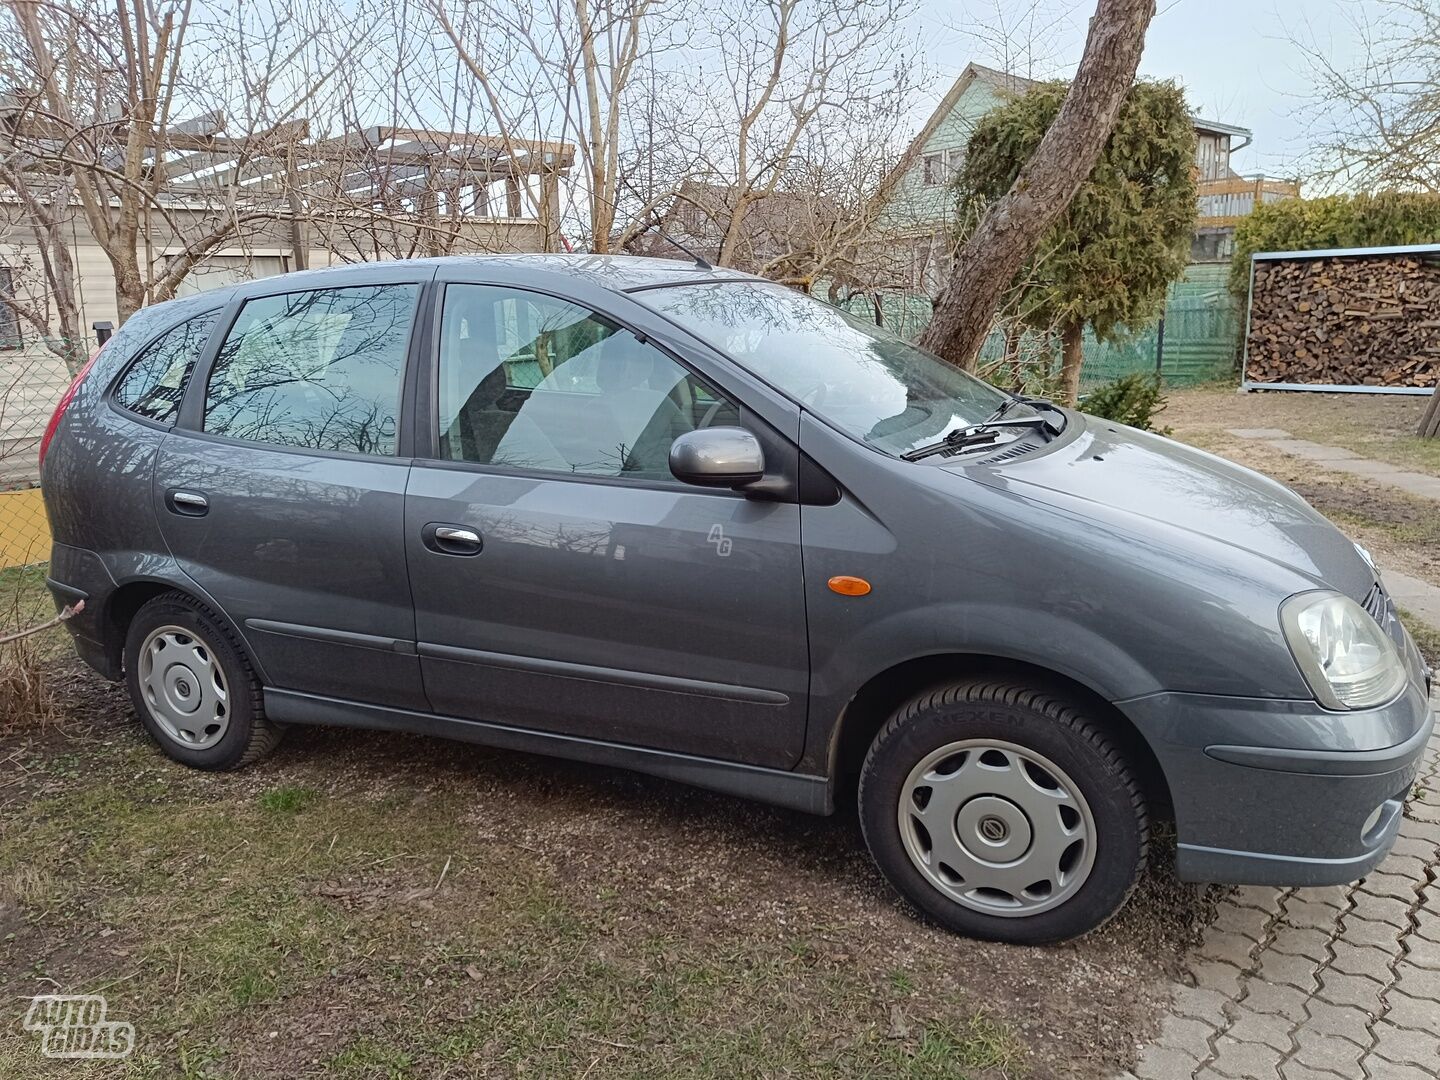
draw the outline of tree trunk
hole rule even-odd
[[[1079,67],[1059,112],[1028,163],[1023,166],[1010,190],[988,209],[962,248],[919,344],[971,371],[1005,291],[1052,224],[1061,216],[1093,168],[1114,125],[1137,70],[1146,31],[1155,9],[1154,0],[1098,0]]]
[[[1079,322],[1065,324],[1061,332],[1062,358],[1062,382],[1063,404],[1074,407],[1078,399],[1081,372],[1083,363],[1083,334],[1084,324]]]
[[[123,252],[113,253],[109,253],[116,284],[116,297],[118,322],[121,326],[145,304],[145,287],[136,256],[126,259]]]
[[[1417,430],[1417,435],[1422,438],[1432,439],[1440,438],[1440,383],[1436,388],[1423,415]]]

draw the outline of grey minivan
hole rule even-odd
[[[170,757],[203,770],[242,767],[273,748],[289,723],[395,729],[620,766],[820,814],[853,796],[868,845],[885,876],[922,912],[965,935],[1037,944],[1094,929],[1122,905],[1146,863],[1153,821],[1174,821],[1179,875],[1188,880],[1310,886],[1361,878],[1392,846],[1431,725],[1428,672],[1368,556],[1282,485],[1191,447],[991,387],[857,317],[768,281],[698,263],[597,256],[499,256],[395,262],[291,274],[160,304],[132,317],[65,397],[45,437],[42,484],[55,538],[49,583],[58,603],[86,602],[68,625],[80,655],[107,678],[125,678],[143,724]]]

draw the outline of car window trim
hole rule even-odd
[[[351,451],[314,448],[292,444],[273,443],[242,439],[210,432],[176,427],[168,430],[170,434],[200,441],[249,449],[271,451],[311,457],[321,457],[329,459],[392,464],[408,467],[414,463],[414,459],[397,455],[380,455]]]
[[[435,270],[432,266],[427,273],[399,275],[393,280],[378,280],[312,284],[302,288],[279,288],[255,292],[248,289],[231,297],[223,309],[208,343],[198,360],[182,401],[175,425],[167,430],[184,432],[243,446],[290,450],[304,453],[334,455],[354,460],[402,460],[401,450],[408,417],[405,407],[405,389],[410,369],[416,364],[418,333],[429,286],[434,282]],[[395,452],[387,456],[346,451],[329,451],[288,444],[232,438],[203,430],[204,412],[209,380],[220,349],[234,327],[244,306],[251,301],[292,294],[408,284],[417,286],[414,310],[404,355],[396,417],[397,426]],[[280,275],[271,280],[279,282],[285,277]]]
[[[616,476],[503,466],[444,458],[439,455],[439,359],[445,295],[451,286],[496,288],[537,295],[576,306],[611,322],[643,343],[655,348],[692,376],[729,400],[740,410],[742,422],[752,417],[752,422],[769,427],[743,400],[708,376],[699,372],[671,349],[610,311],[560,292],[529,285],[517,285],[499,281],[463,280],[436,280],[431,305],[431,324],[425,364],[428,385],[425,393],[417,393],[415,415],[416,440],[413,448],[416,464],[491,475],[599,483],[645,489],[744,498],[744,492],[686,484],[679,480]],[[782,434],[775,431],[774,436],[799,450]],[[420,437],[423,430],[429,438]]]
[[[137,363],[163,338],[190,322],[211,315],[215,315],[217,328],[226,306],[221,304],[188,316],[167,326],[147,339],[128,360],[122,364],[107,386],[104,395],[107,405],[122,417],[159,431],[170,431],[178,424],[181,411],[199,370],[200,363],[209,347],[208,338],[204,347],[197,352],[195,364],[191,371],[189,380],[182,389],[180,404],[176,411],[174,422],[167,424],[135,412],[120,403],[116,398],[120,384]],[[216,328],[211,327],[212,339]]]

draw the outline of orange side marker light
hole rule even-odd
[[[829,579],[828,584],[829,589],[839,595],[857,597],[869,594],[872,590],[871,584],[863,578],[846,575],[838,575]]]

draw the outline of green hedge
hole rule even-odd
[[[1440,243],[1440,195],[1388,192],[1379,194],[1339,195],[1313,199],[1290,199],[1260,205],[1237,225],[1229,283],[1230,290],[1243,301],[1247,297],[1251,254],[1261,251],[1288,251]]]

